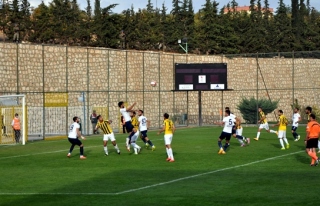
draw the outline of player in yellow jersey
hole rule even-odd
[[[167,153],[168,159],[167,157],[167,161],[172,162],[176,161],[174,159],[173,152],[171,146],[171,144],[174,132],[175,132],[175,128],[174,124],[169,118],[169,114],[166,113],[163,115],[164,119],[163,123],[163,127],[158,133],[158,135],[163,132],[164,132],[164,139]]]
[[[115,137],[113,132],[110,126],[110,124],[113,122],[110,120],[103,120],[103,118],[101,115],[98,115],[97,118],[98,121],[95,129],[95,133],[99,127],[103,132],[104,134],[103,141],[104,151],[106,156],[108,156],[108,150],[107,146],[108,140],[110,140],[114,146],[114,147],[119,155],[120,154],[120,150],[118,146],[117,145]]]
[[[257,141],[259,140],[261,130],[264,129],[268,132],[277,134],[278,135],[276,131],[272,130],[269,129],[269,126],[265,115],[264,112],[263,112],[261,107],[258,108],[259,115],[259,119],[258,123],[260,123],[259,130],[258,128],[257,137],[253,139]]]
[[[278,110],[279,122],[273,127],[278,126],[279,126],[278,135],[279,140],[282,148],[280,149],[282,150],[289,149],[289,145],[288,141],[286,137],[286,129],[288,122],[287,118],[284,115],[282,110]],[[286,148],[285,149],[284,144],[283,142],[287,143],[286,144]]]
[[[307,113],[307,119],[309,123],[310,120],[310,116],[312,112],[312,107],[308,106],[307,106],[305,110],[306,115]]]

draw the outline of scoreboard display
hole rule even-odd
[[[204,91],[223,90],[227,90],[227,63],[211,63],[189,64],[185,64],[175,63],[175,91]]]

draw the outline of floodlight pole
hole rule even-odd
[[[188,44],[186,39],[185,41],[187,42],[183,43],[186,45],[185,49],[182,45],[181,46],[182,42],[180,38],[178,41],[179,46],[184,50],[187,55],[188,53]]]

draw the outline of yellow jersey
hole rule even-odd
[[[259,115],[260,121],[263,117],[263,120],[259,122],[262,124],[267,123],[267,120],[265,115],[263,111],[261,111],[260,113],[259,111]]]
[[[101,121],[103,122],[98,121],[97,123],[97,127],[101,129],[104,133],[105,134],[111,134],[113,132],[108,121]]]
[[[138,130],[139,128],[139,122],[137,118],[138,117],[132,117],[131,120],[132,126]]]
[[[165,129],[164,134],[173,134],[173,130],[174,124],[170,119],[165,119],[164,121],[164,125]]]
[[[279,132],[281,130],[282,131],[286,131],[286,127],[288,123],[288,120],[287,119],[284,115],[280,115],[279,120],[280,124],[279,125]]]
[[[309,113],[307,118],[308,122],[310,121],[310,117],[311,113]]]

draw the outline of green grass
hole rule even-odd
[[[287,135],[291,148],[281,152],[279,142],[275,134],[270,134],[262,131],[260,140],[256,142],[252,140],[250,146],[242,148],[234,137],[226,155],[218,155],[217,139],[222,129],[221,127],[205,127],[200,128],[179,129],[174,135],[172,146],[176,161],[172,163],[165,162],[166,156],[163,139],[163,135],[157,137],[156,132],[149,132],[150,138],[157,147],[155,152],[145,149],[138,155],[128,153],[124,148],[125,135],[115,134],[121,150],[121,155],[117,155],[113,147],[109,145],[109,156],[104,156],[101,136],[89,136],[84,143],[87,160],[79,160],[79,150],[77,146],[69,160],[66,155],[70,145],[67,140],[30,142],[24,146],[0,146],[0,205],[69,205],[180,205],[313,205],[318,203],[319,167],[309,167],[310,159],[304,152],[304,144],[302,140],[294,142],[291,133],[287,130]],[[256,134],[257,128],[251,127],[244,127],[244,135],[253,138]],[[299,132],[304,137],[304,127],[300,127]]]

